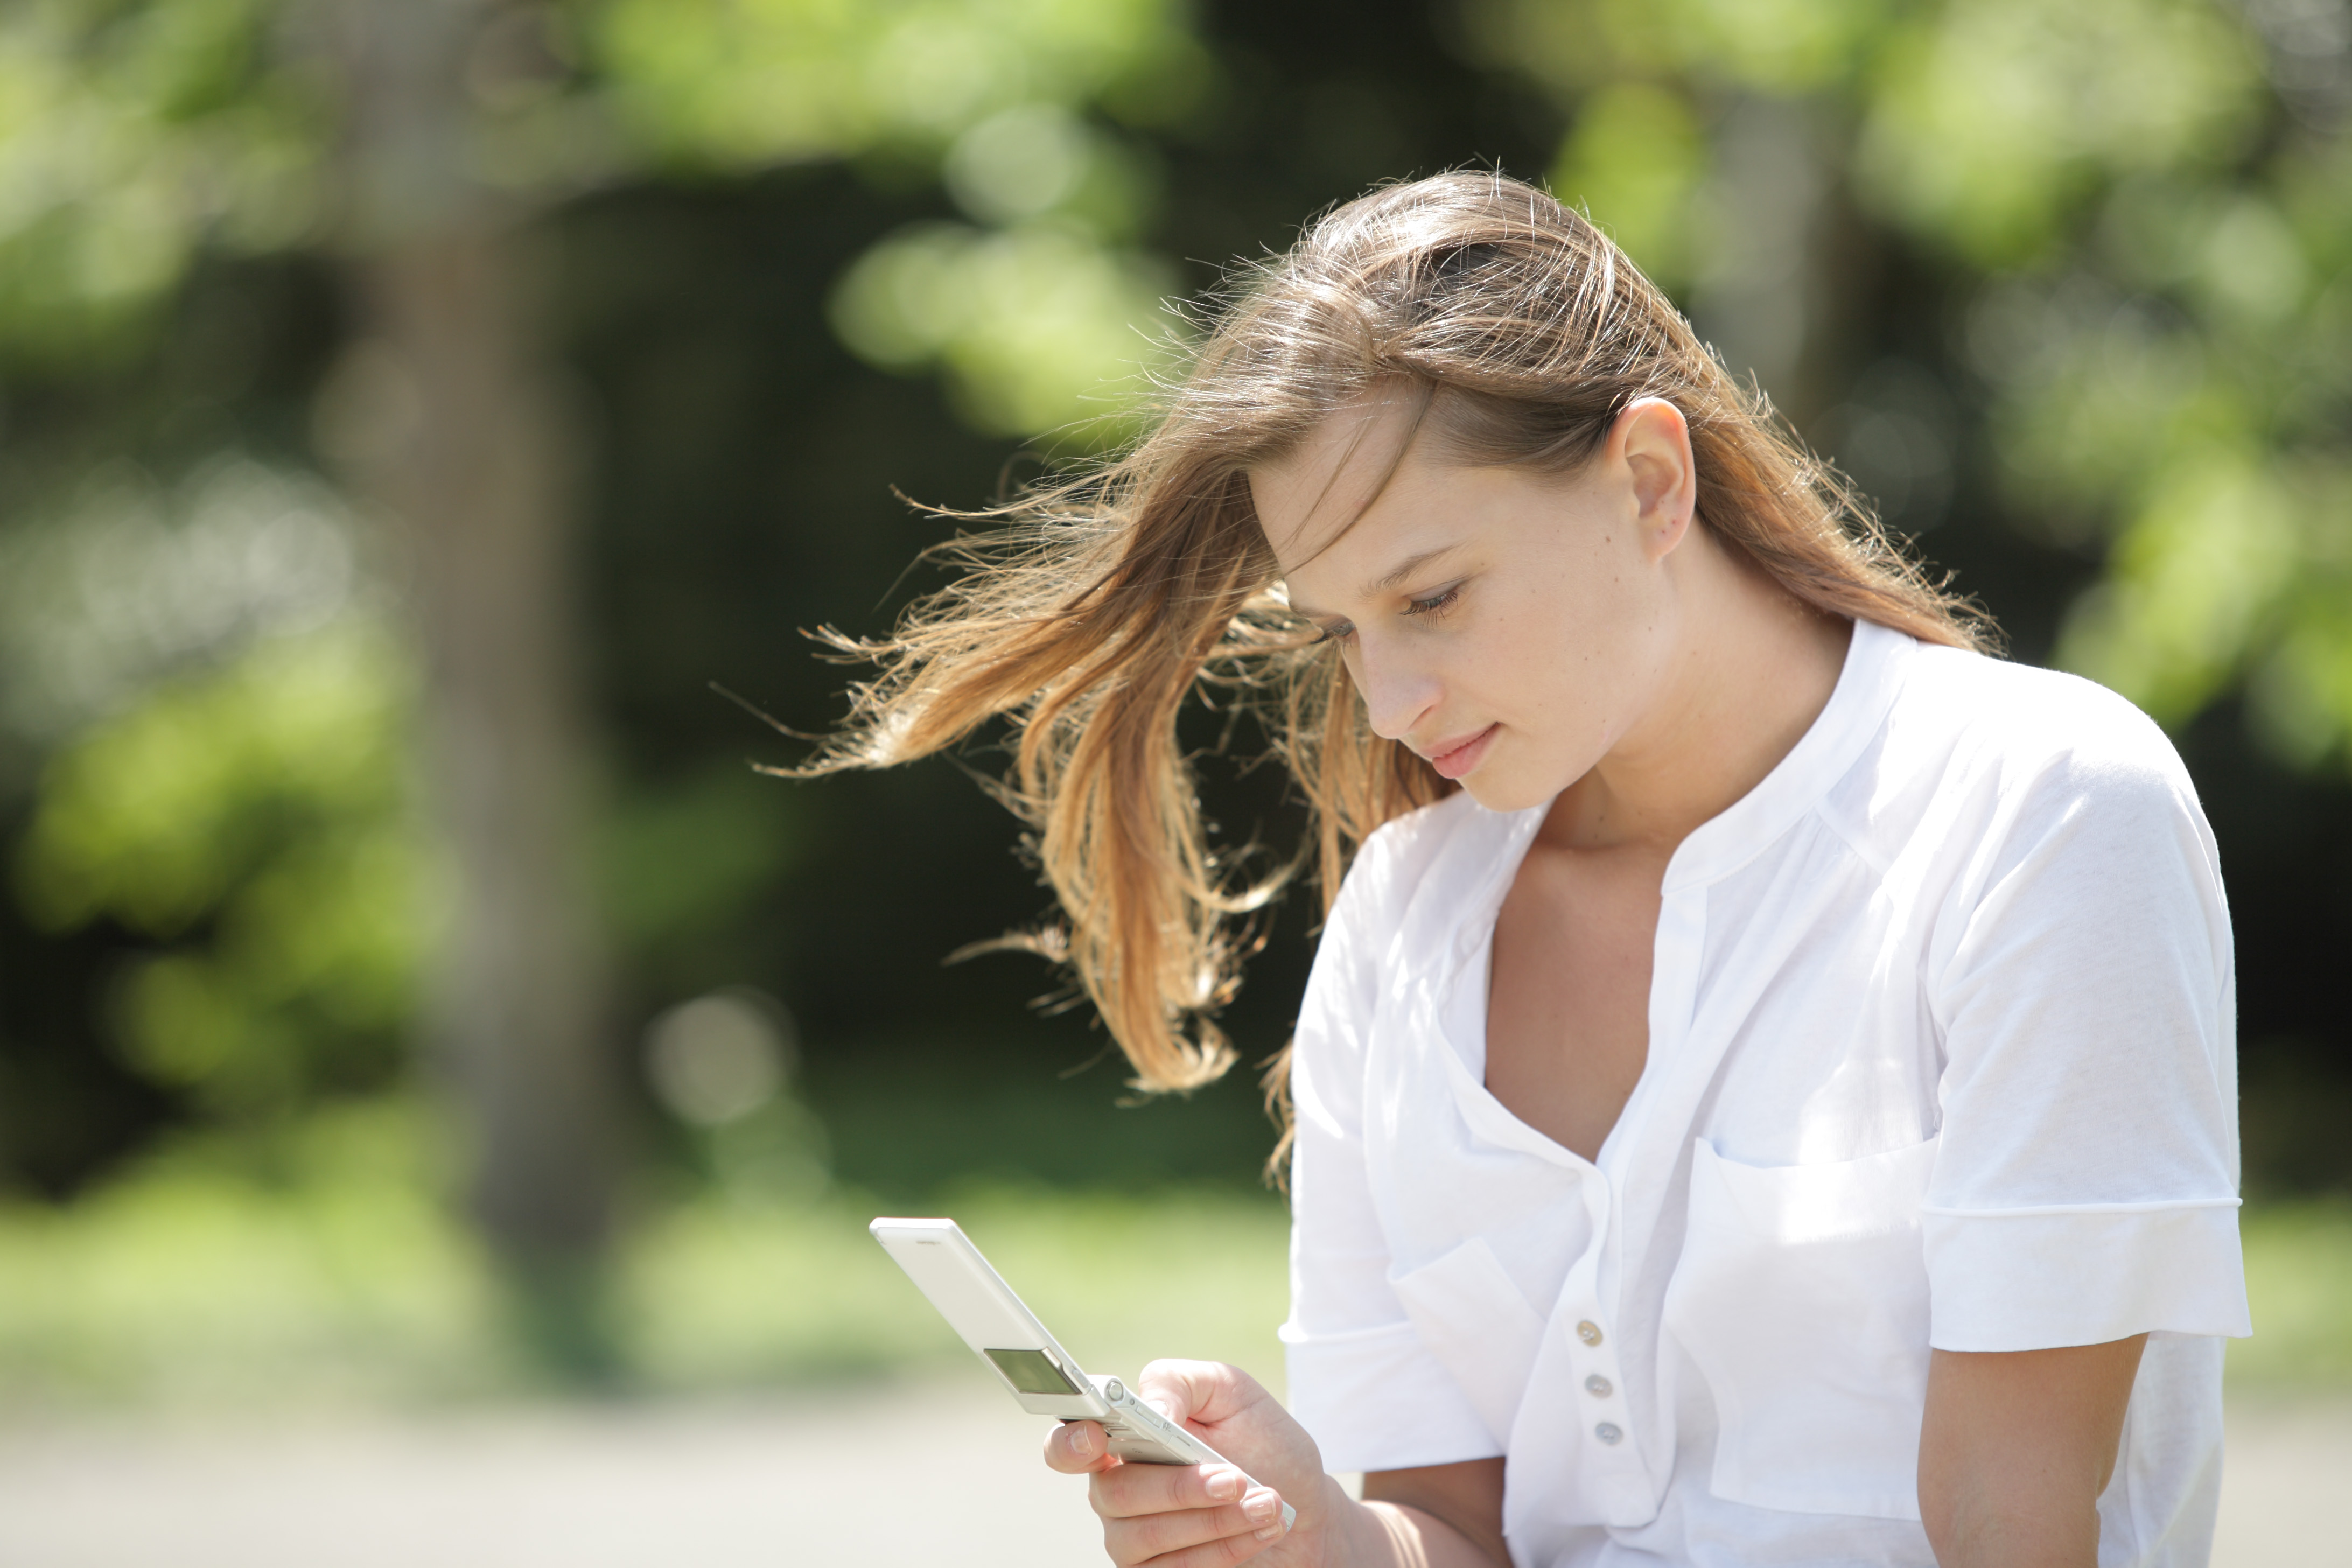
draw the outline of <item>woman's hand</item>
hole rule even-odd
[[[1321,1565],[1335,1510],[1352,1506],[1322,1469],[1319,1453],[1307,1433],[1248,1374],[1224,1363],[1162,1360],[1149,1364],[1136,1383],[1139,1394],[1229,1458],[1230,1465],[1171,1466],[1122,1463],[1108,1454],[1105,1430],[1094,1421],[1058,1426],[1047,1437],[1044,1457],[1058,1472],[1092,1474],[1088,1500],[1103,1521],[1106,1551],[1119,1568],[1215,1568],[1256,1559],[1272,1565]],[[1280,1513],[1286,1500],[1297,1510],[1296,1524],[1286,1532]]]

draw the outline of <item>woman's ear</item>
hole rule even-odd
[[[1686,534],[1695,510],[1696,489],[1695,458],[1685,419],[1677,406],[1661,397],[1634,400],[1617,416],[1609,436],[1610,451],[1622,461],[1630,477],[1644,554],[1658,561],[1671,552]]]

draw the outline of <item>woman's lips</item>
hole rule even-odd
[[[1428,759],[1435,771],[1447,779],[1459,779],[1473,770],[1482,759],[1498,728],[1499,724],[1491,724],[1474,735],[1444,751],[1433,753]]]

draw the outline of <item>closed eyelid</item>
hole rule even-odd
[[[1399,613],[1410,618],[1444,612],[1468,584],[1475,573],[1469,574],[1418,591],[1402,593],[1403,605]],[[1352,621],[1293,602],[1289,605],[1294,613],[1313,624],[1318,641],[1339,641],[1354,634],[1357,628]]]
[[[1367,585],[1365,592],[1372,596],[1394,589],[1418,572],[1464,548],[1464,542],[1458,541],[1418,552],[1401,562],[1380,580]]]
[[[1468,582],[1467,577],[1414,594],[1406,594],[1401,614],[1408,618],[1442,613],[1450,608]],[[1342,640],[1356,631],[1353,622],[1334,617],[1328,624],[1317,624],[1318,640],[1332,641]]]
[[[1471,579],[1465,577],[1408,596],[1402,614],[1410,617],[1421,617],[1444,614],[1450,611],[1459,600]]]

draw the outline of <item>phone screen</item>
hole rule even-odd
[[[988,1349],[984,1352],[1019,1393],[1044,1395],[1071,1395],[1082,1393],[1042,1351],[1034,1350]]]

